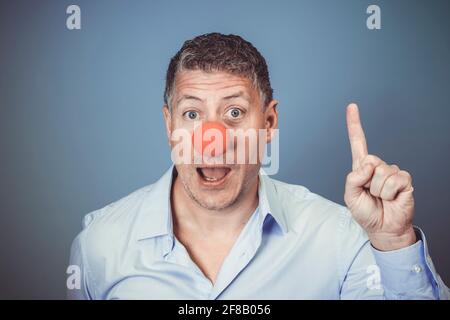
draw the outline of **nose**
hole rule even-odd
[[[200,153],[203,156],[217,157],[225,153],[227,148],[227,136],[226,127],[222,123],[218,122],[202,122],[194,131],[192,135],[192,143],[196,151]]]

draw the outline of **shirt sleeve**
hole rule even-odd
[[[75,238],[72,244],[71,249],[70,258],[70,262],[69,266],[67,270],[67,281],[66,285],[67,289],[67,298],[71,300],[90,300],[91,296],[88,290],[87,275],[87,266],[85,265],[85,261],[82,243],[83,231]]]
[[[376,249],[371,245],[365,232],[352,218],[347,211],[341,225],[337,258],[341,276],[340,299],[393,299],[397,300],[412,299],[450,299],[450,291],[445,285],[435,269],[428,251],[425,236],[419,228],[415,227],[418,241],[411,246],[397,250],[383,252]]]
[[[384,288],[384,294],[387,299],[450,299],[449,289],[445,285],[437,273],[435,269],[428,251],[424,234],[419,228],[415,227],[416,234],[418,239],[416,243],[408,247],[396,250],[383,252],[376,249],[372,246],[370,246],[377,264],[380,270],[381,282]]]

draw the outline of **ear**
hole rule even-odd
[[[171,140],[172,128],[171,113],[169,109],[168,105],[164,105],[162,109],[163,114],[166,128],[166,132],[169,146],[171,146]]]
[[[278,114],[277,109],[278,101],[274,99],[273,99],[268,104],[264,113],[265,128],[267,132],[267,137],[266,135],[267,143],[270,143],[273,137],[274,133],[274,129],[278,129]]]

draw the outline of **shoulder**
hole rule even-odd
[[[367,240],[367,236],[365,232],[357,222],[353,218],[350,212],[346,206],[339,204],[311,191],[306,187],[301,185],[291,184],[274,179],[270,179],[273,184],[277,199],[289,224],[290,229],[299,234],[315,230],[319,236],[334,236],[339,243],[350,241],[352,243],[360,245]]]
[[[297,243],[306,244],[308,248],[333,258],[342,282],[349,267],[358,255],[363,251],[367,253],[368,236],[365,231],[353,218],[351,213],[347,207],[325,198],[311,191],[306,187],[299,185],[290,184],[272,179],[277,199],[281,207],[289,226],[289,230],[292,231]],[[304,250],[304,246],[299,245],[298,250]]]
[[[134,191],[126,196],[101,208],[88,213],[84,217],[82,223],[83,229],[91,232],[95,231],[99,232],[107,229],[111,232],[120,232],[120,230],[127,227],[137,213],[139,206],[145,198],[145,197],[152,189],[153,185],[151,184]]]
[[[271,179],[270,180],[274,187],[273,189],[276,195],[275,199],[281,206],[288,222],[289,222],[291,229],[297,230],[299,226],[298,223],[306,220],[311,224],[330,223],[339,224],[341,220],[345,220],[347,213],[345,207],[337,203],[327,199],[311,191],[307,187],[300,185],[287,183],[279,180]]]
[[[119,251],[127,246],[127,241],[129,241],[135,236],[133,232],[136,226],[136,219],[140,211],[141,206],[148,195],[152,191],[153,185],[151,184],[135,191],[122,198],[99,209],[93,211],[85,215],[82,221],[82,230],[75,239],[71,250],[77,249],[81,251],[84,262],[91,266],[95,265],[99,262],[105,261]]]

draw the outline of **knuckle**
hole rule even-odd
[[[397,165],[393,164],[390,166],[392,170],[393,169],[395,172],[399,172],[400,170],[400,169]]]
[[[377,167],[381,165],[386,165],[386,164],[383,160],[376,156],[371,154],[369,154],[364,158],[363,163],[365,163],[373,165],[375,167]]]
[[[392,176],[386,180],[385,185],[385,189],[386,187],[388,191],[389,190],[395,189],[398,184],[398,178],[396,176]]]
[[[379,175],[383,175],[381,176],[388,174],[389,172],[389,167],[387,165],[381,164],[383,165],[379,165],[375,170],[376,174]]]
[[[412,178],[410,173],[404,170],[400,170],[399,173],[399,174],[405,178],[409,181],[413,180],[412,179]]]
[[[379,163],[384,162],[377,156],[372,154],[368,154],[366,157],[366,159],[370,162],[375,163]]]

